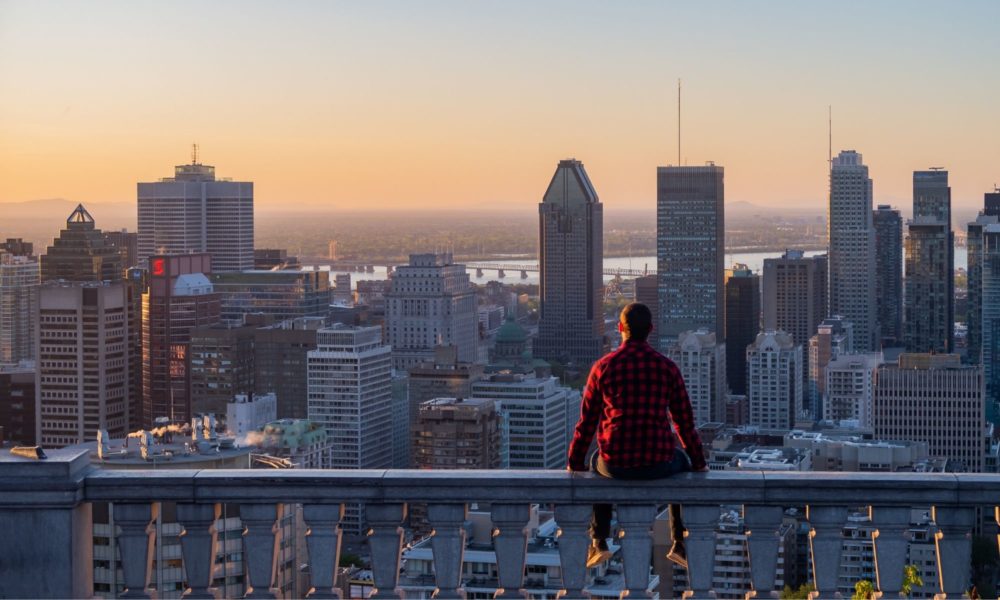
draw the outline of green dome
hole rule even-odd
[[[496,341],[500,343],[505,343],[509,344],[522,343],[526,342],[528,338],[527,332],[517,323],[512,314],[509,314],[504,324],[499,329],[496,336]]]

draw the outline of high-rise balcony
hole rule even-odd
[[[85,451],[53,451],[46,461],[0,456],[0,597],[90,597],[93,592],[93,555],[91,503],[112,503],[127,597],[143,597],[153,548],[152,524],[159,502],[175,502],[189,598],[214,597],[210,587],[217,534],[214,528],[221,504],[238,505],[244,526],[243,549],[250,597],[271,596],[283,505],[303,504],[313,598],[334,597],[340,542],[339,523],[344,502],[365,504],[376,598],[398,597],[404,519],[410,502],[428,503],[427,517],[433,529],[434,584],[439,598],[460,597],[467,504],[489,504],[495,528],[493,545],[498,561],[498,598],[521,597],[532,588],[525,576],[526,527],[531,503],[553,506],[560,529],[558,548],[564,597],[583,598],[587,580],[588,523],[593,501],[616,503],[626,596],[644,597],[650,580],[653,548],[650,530],[659,504],[682,502],[688,534],[690,596],[710,598],[720,505],[742,505],[747,532],[752,584],[758,598],[771,595],[779,556],[778,532],[786,506],[806,507],[811,533],[811,557],[815,584],[821,598],[835,595],[844,531],[850,508],[869,505],[874,535],[875,585],[884,598],[897,598],[902,587],[911,507],[932,507],[941,597],[960,598],[970,585],[972,537],[978,508],[992,519],[1000,519],[1000,474],[920,474],[740,471],[681,475],[658,481],[617,481],[560,471],[503,471],[170,470],[112,471],[95,468]]]

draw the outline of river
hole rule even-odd
[[[762,269],[764,259],[780,257],[783,252],[739,252],[735,253],[726,253],[725,263],[728,267],[735,263],[747,264],[755,273]],[[636,257],[626,257],[604,258],[604,269],[630,269],[639,270],[656,268],[656,256],[640,256]],[[510,283],[519,283],[538,284],[538,272],[527,272],[527,278],[521,279],[519,271],[508,271],[503,281]],[[384,280],[387,276],[385,266],[380,266],[372,273],[350,272],[353,281],[364,280]],[[537,259],[516,258],[485,261],[491,264],[503,265],[524,264],[537,265]],[[484,284],[491,280],[498,280],[496,271],[485,270],[482,277],[476,277],[475,270],[469,270],[470,277],[476,284]],[[955,269],[967,267],[967,251],[965,247],[955,247]],[[806,251],[804,255],[809,256],[823,253],[821,251]],[[331,283],[335,274],[345,271],[331,272]],[[604,279],[610,280],[610,276]]]

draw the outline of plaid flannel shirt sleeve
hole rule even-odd
[[[581,412],[568,453],[568,465],[571,470],[578,471],[586,470],[586,455],[599,424],[603,401],[603,397],[599,386],[600,371],[598,365],[594,365],[588,377],[581,403]]]
[[[674,367],[676,372],[673,378],[674,386],[670,395],[670,410],[675,429],[684,445],[685,450],[691,459],[691,469],[698,470],[704,468],[706,464],[702,443],[694,423],[693,411],[683,378],[679,370]]]

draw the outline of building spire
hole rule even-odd
[[[81,202],[67,218],[67,223],[93,223],[94,219],[84,207]]]
[[[199,165],[198,158],[198,152],[199,148],[197,143],[192,143],[192,165]]]

